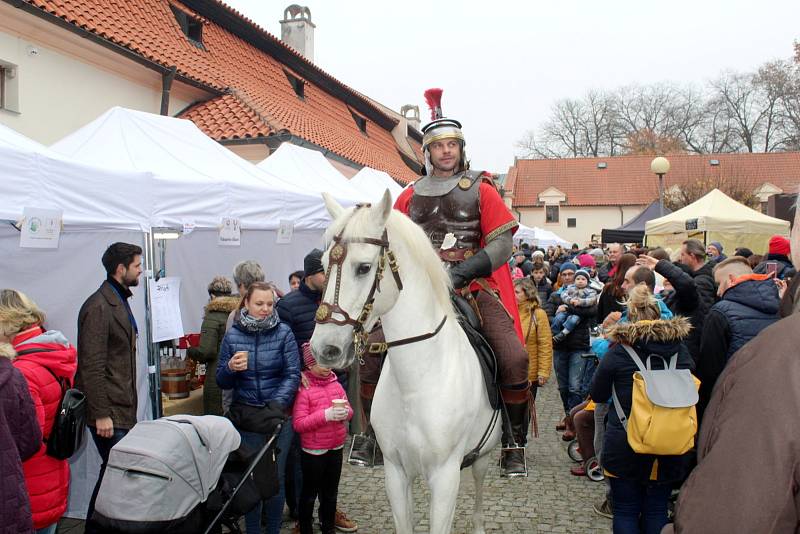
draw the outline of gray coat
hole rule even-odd
[[[97,419],[111,416],[115,428],[129,429],[137,423],[136,356],[136,335],[125,307],[119,295],[108,281],[104,281],[98,290],[88,298],[80,309],[78,321],[78,367],[76,377],[76,387],[85,393],[88,405],[87,424],[94,426]]]

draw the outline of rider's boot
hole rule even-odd
[[[504,431],[503,442],[503,447],[501,461],[501,466],[504,476],[509,477],[523,477],[527,476],[527,466],[525,454],[525,447],[527,440],[529,414],[527,401],[523,403],[515,404],[506,403],[506,408],[510,424],[512,436],[508,436]]]
[[[361,399],[367,426],[364,432],[354,436],[348,462],[352,465],[362,467],[373,467],[377,465],[383,465],[383,458],[373,430],[369,421],[371,409],[372,399],[362,395]]]

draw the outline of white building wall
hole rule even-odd
[[[0,110],[0,122],[43,144],[51,144],[93,120],[113,106],[119,106],[155,113],[160,113],[162,81],[160,74],[97,44],[0,1],[0,63],[17,65],[16,82],[19,92],[19,111]],[[172,116],[193,102],[210,97],[207,92],[176,82],[172,85],[169,112]]]
[[[647,206],[565,206],[561,205],[559,211],[559,223],[545,223],[545,207],[525,208],[518,208],[514,210],[521,216],[520,222],[527,226],[536,226],[553,232],[562,238],[572,243],[576,243],[580,246],[586,245],[591,241],[592,235],[596,235],[598,239],[603,229],[616,228],[629,221],[639,214]],[[576,225],[573,229],[568,227],[568,218],[575,218]]]

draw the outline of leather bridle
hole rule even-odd
[[[421,335],[385,343],[374,343],[367,345],[369,333],[365,328],[365,324],[373,308],[376,293],[380,293],[380,286],[387,264],[399,291],[404,289],[395,255],[391,250],[386,229],[385,228],[380,239],[361,237],[343,239],[346,226],[333,238],[334,244],[329,253],[325,287],[322,295],[327,293],[328,285],[334,280],[331,276],[335,265],[336,271],[333,303],[321,302],[314,317],[317,324],[334,324],[340,326],[353,326],[353,339],[355,353],[363,363],[362,355],[367,351],[371,354],[380,354],[392,347],[418,342],[436,336],[446,322],[446,314],[434,331]],[[354,318],[339,306],[339,299],[344,262],[347,256],[347,246],[354,243],[367,244],[380,247],[379,258],[371,288],[358,316]],[[368,204],[358,204],[356,210],[371,206]],[[333,314],[337,314],[343,318],[336,318]]]

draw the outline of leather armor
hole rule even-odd
[[[481,246],[481,220],[479,194],[480,178],[465,174],[452,190],[441,196],[425,196],[414,194],[409,202],[409,217],[422,228],[435,248],[440,249],[446,234],[451,233],[456,237],[456,244],[451,248],[477,251]],[[452,259],[443,254],[443,260],[459,261],[465,259],[463,254],[454,255]]]

